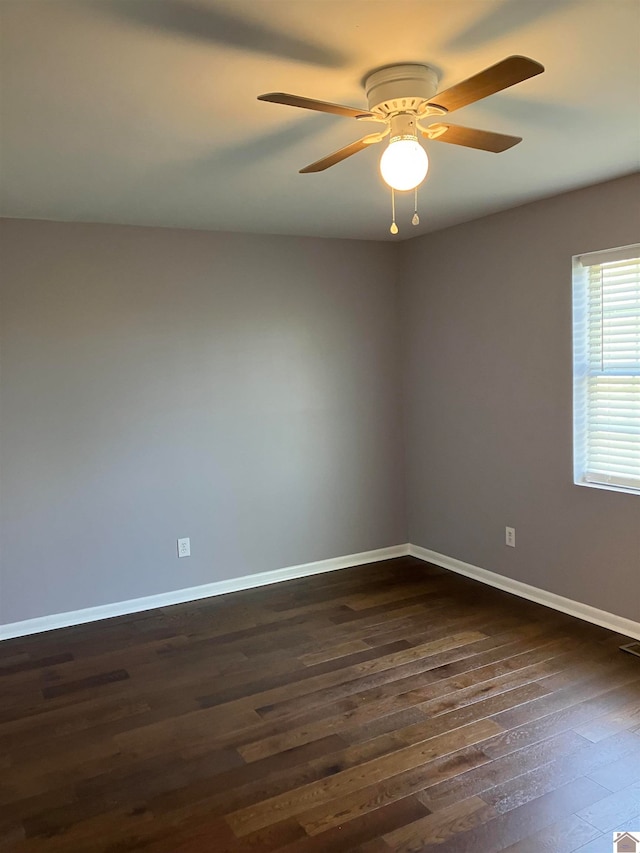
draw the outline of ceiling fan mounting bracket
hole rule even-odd
[[[418,118],[424,118],[430,116],[441,116],[446,115],[448,111],[444,108],[431,103],[429,104],[425,104],[423,108],[419,111]]]
[[[436,124],[428,126],[424,126],[418,121],[416,124],[418,130],[426,137],[433,140],[438,138],[448,131],[448,125]]]
[[[434,96],[438,90],[439,77],[435,70],[427,65],[413,64],[404,64],[383,68],[368,75],[364,84],[370,112],[386,117],[402,112],[413,112],[417,114],[444,114],[425,112],[428,103]]]

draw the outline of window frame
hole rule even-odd
[[[572,350],[573,362],[573,472],[575,485],[631,494],[640,495],[640,486],[616,482],[607,482],[606,477],[616,477],[614,472],[608,475],[603,472],[601,481],[594,476],[593,470],[589,471],[588,458],[588,446],[590,434],[589,399],[594,396],[589,387],[594,377],[631,377],[640,379],[640,365],[622,369],[607,367],[603,364],[599,371],[593,369],[593,353],[589,347],[589,331],[594,332],[590,322],[592,309],[589,283],[590,267],[640,258],[640,243],[576,255],[572,259],[572,286],[573,332]],[[600,353],[605,345],[601,336],[600,341]],[[630,343],[630,352],[638,346]],[[635,311],[630,316],[635,317]],[[635,479],[633,474],[629,479]]]

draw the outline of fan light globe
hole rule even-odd
[[[425,179],[429,163],[427,154],[424,148],[418,143],[417,139],[415,137],[402,139],[392,140],[381,156],[380,163],[380,171],[383,179],[389,186],[398,191],[406,191],[414,189]]]

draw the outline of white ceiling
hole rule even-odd
[[[400,239],[637,170],[640,150],[640,3],[631,0],[271,0],[0,0],[2,24],[0,131],[2,178],[0,213],[5,216],[375,239],[389,238],[390,196],[376,169],[382,146],[375,146],[320,174],[298,175],[299,168],[363,135],[363,127],[354,120],[256,101],[261,92],[284,91],[365,108],[362,77],[373,68],[395,62],[426,62],[439,70],[443,89],[511,54],[525,54],[545,64],[546,73],[455,113],[450,121],[525,137],[520,146],[498,155],[427,141],[431,170],[420,192],[421,226],[410,226],[412,197],[399,200]]]

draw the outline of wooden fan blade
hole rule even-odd
[[[430,103],[434,106],[438,106],[449,112],[460,108],[503,90],[543,72],[544,68],[540,63],[523,56],[513,55],[436,95]]]
[[[429,126],[429,130],[436,131],[445,128],[444,132],[432,136],[427,132],[423,131],[423,135],[436,141],[445,142],[495,153],[499,153],[509,149],[522,141],[522,138],[477,129],[447,124],[437,123]]]
[[[322,171],[361,151],[371,144],[370,136],[366,136],[361,139],[356,141],[309,165],[298,171],[302,174]]]
[[[286,105],[348,117],[356,118],[362,116],[368,116],[372,114],[365,110],[353,108],[348,106],[326,102],[286,93],[268,93],[258,96],[258,100]]]

